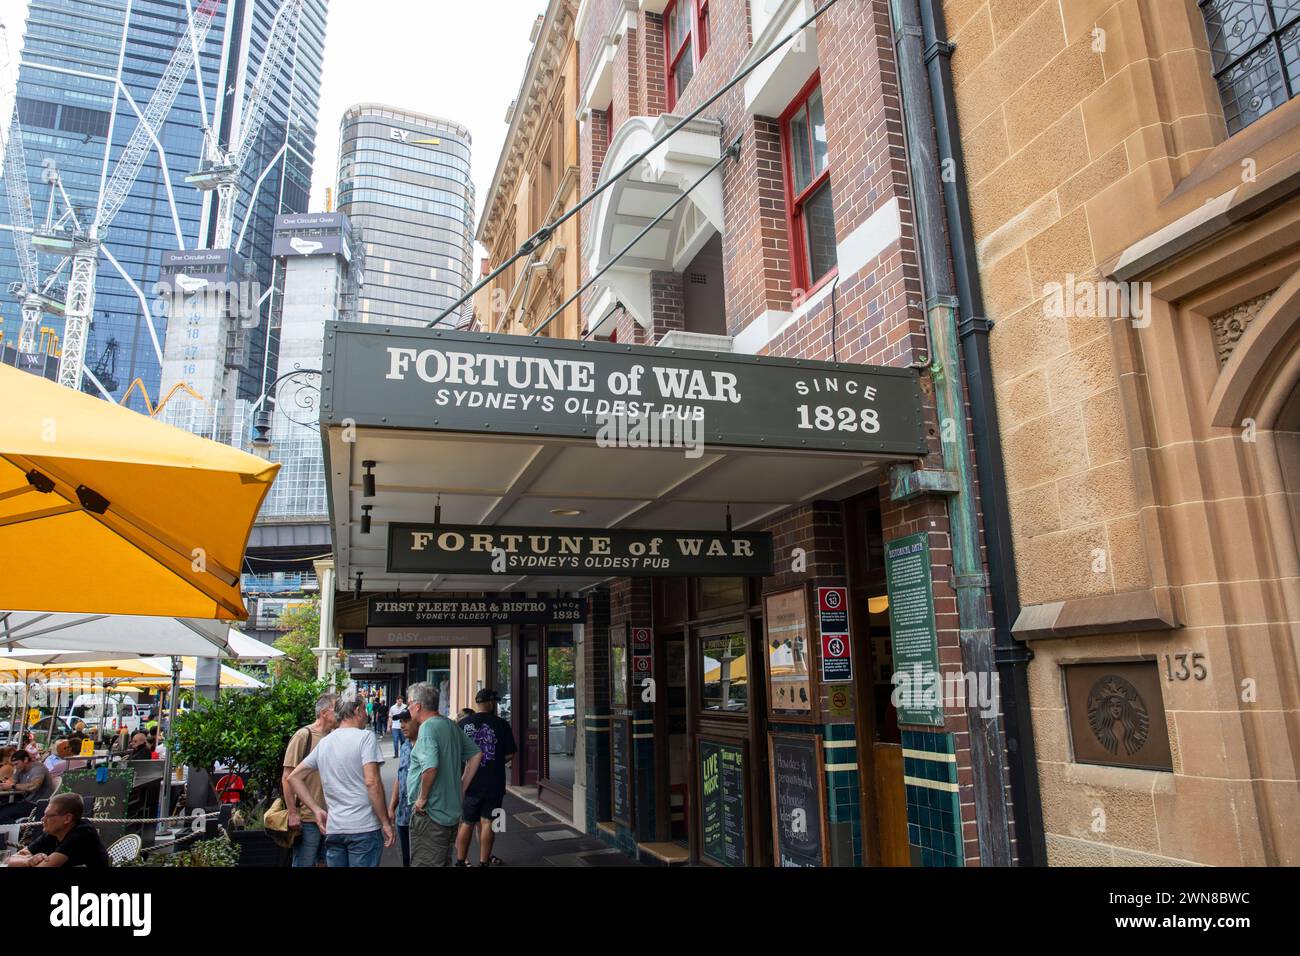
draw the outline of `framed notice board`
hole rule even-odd
[[[612,709],[617,710],[628,708],[628,691],[630,663],[628,653],[628,626],[623,624],[610,627],[609,634],[610,701]]]
[[[773,820],[774,864],[779,867],[828,867],[828,838],[825,811],[824,751],[821,738],[813,735],[771,734],[768,741]]]
[[[716,865],[738,867],[746,866],[749,858],[747,815],[749,800],[747,777],[748,754],[746,742],[699,736],[697,742],[699,784],[700,850],[703,859]]]
[[[611,816],[614,821],[630,828],[634,822],[633,777],[633,761],[631,727],[631,718],[614,715],[611,719],[610,739],[611,795]]]
[[[817,721],[816,700],[818,691],[810,642],[808,585],[800,585],[794,588],[765,594],[763,600],[764,652],[766,656],[767,702],[769,716],[784,720]]]

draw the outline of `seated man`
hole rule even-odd
[[[46,808],[43,820],[43,834],[10,858],[7,865],[11,867],[71,867],[106,868],[111,865],[107,852],[95,827],[83,820],[84,804],[81,795],[65,791],[53,797]]]
[[[153,749],[150,745],[148,739],[144,733],[138,731],[131,737],[127,758],[129,760],[148,760],[153,759]]]
[[[23,796],[7,805],[0,805],[0,824],[11,823],[24,819],[31,814],[37,802],[50,796],[54,787],[53,778],[44,764],[34,759],[27,750],[16,750],[10,759],[14,770],[13,777],[0,783],[0,792],[17,792]]]

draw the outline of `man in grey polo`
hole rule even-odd
[[[477,771],[483,755],[476,744],[466,736],[454,722],[439,714],[439,695],[437,690],[425,681],[408,687],[408,706],[413,719],[419,724],[419,732],[412,749],[407,779],[411,813],[410,831],[411,866],[451,866],[454,842],[461,815],[461,806],[465,790]]]

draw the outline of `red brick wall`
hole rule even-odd
[[[897,203],[902,234],[855,274],[841,274],[833,291],[763,350],[764,354],[889,366],[928,365],[926,328],[887,0],[842,0],[818,21],[817,42],[826,122],[837,240],[841,243],[889,203]],[[802,305],[807,291],[796,288],[791,276],[791,252],[778,117],[751,117],[744,111],[743,84],[721,97],[703,115],[723,122],[725,146],[740,137],[740,160],[723,167],[724,216],[723,265],[728,331],[734,335],[768,310],[790,311]],[[845,583],[839,504],[817,503],[790,510],[767,523],[775,538],[778,572],[765,586],[784,586],[802,581],[825,585]],[[886,540],[922,530],[929,534],[941,668],[960,671],[962,665],[945,502],[935,497],[904,504],[890,502],[887,475],[880,482]],[[663,25],[659,15],[638,14],[637,29],[627,33],[616,64],[612,136],[633,111],[654,115],[664,108]],[[711,0],[711,43],[673,113],[683,117],[710,96],[737,70],[752,45],[748,0]],[[958,747],[959,782],[968,862],[978,863],[967,718],[963,709],[944,715]],[[618,341],[633,345],[656,340],[670,320],[673,302],[660,273],[652,283],[655,319],[649,335],[624,314],[617,322]],[[611,587],[611,620],[626,620],[650,608],[647,587],[643,604],[631,597],[634,582],[620,581]],[[924,466],[942,468],[932,382],[923,374],[924,414],[931,444]],[[602,37],[622,5],[618,0],[602,0],[594,10],[583,37]],[[808,570],[801,574],[789,570],[789,553],[795,546],[807,549]],[[585,72],[591,45],[582,53]],[[583,162],[596,154],[589,146]],[[584,168],[584,181],[596,172]]]

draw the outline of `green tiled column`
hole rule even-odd
[[[902,733],[909,842],[914,866],[964,866],[964,852],[954,742],[952,734],[906,731]]]

